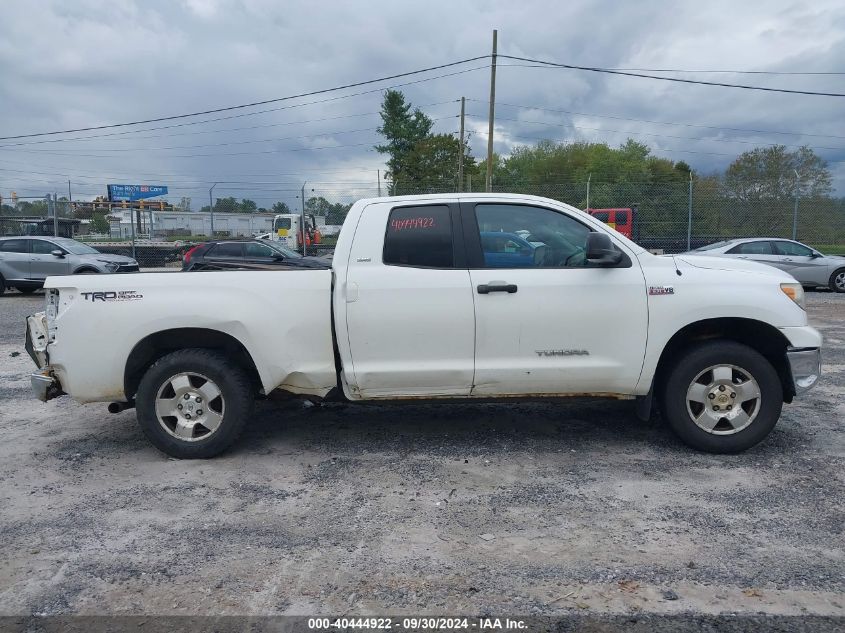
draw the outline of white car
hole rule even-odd
[[[733,259],[698,256],[654,256],[583,211],[550,199],[512,194],[451,194],[369,199],[354,203],[343,226],[332,263],[323,269],[55,277],[47,279],[46,311],[28,318],[26,347],[40,369],[32,378],[34,392],[42,401],[66,393],[81,403],[107,401],[112,412],[135,406],[143,432],[161,451],[182,458],[208,457],[228,448],[251,418],[253,400],[277,389],[309,399],[360,401],[554,398],[586,395],[636,400],[636,414],[647,419],[657,398],[664,417],[685,443],[708,452],[734,452],[750,448],[768,435],[779,418],[782,405],[811,388],[819,380],[821,336],[807,322],[801,285],[777,268]],[[544,244],[543,255],[526,264],[518,250],[485,254],[482,235],[525,233],[527,242]],[[91,344],[107,338],[109,346]]]
[[[695,250],[690,253],[750,260],[774,266],[788,273],[806,287],[827,287],[836,292],[845,292],[845,257],[837,256],[827,256],[799,242],[778,238],[746,238],[718,242]]]

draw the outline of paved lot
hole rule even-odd
[[[689,451],[657,420],[644,424],[633,418],[630,403],[574,401],[563,404],[344,406],[261,405],[237,449],[209,462],[180,462],[159,454],[142,438],[132,411],[110,416],[103,405],[80,406],[64,398],[45,404],[30,399],[27,375],[32,368],[22,346],[23,315],[41,309],[43,296],[25,297],[11,292],[0,303],[0,614],[214,614],[439,613],[546,614],[728,613],[845,616],[845,295],[809,293],[810,321],[823,330],[827,342],[824,383],[806,399],[787,408],[776,430],[764,444],[740,456],[712,456]]]

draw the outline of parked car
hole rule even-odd
[[[722,241],[690,251],[695,254],[705,254],[709,256],[730,257],[754,261],[774,266],[790,274],[805,287],[827,287],[836,292],[845,293],[845,257],[837,256],[827,256],[812,248],[796,241],[778,238],[750,238]]]
[[[545,245],[541,243],[531,243],[522,236],[516,234],[497,231],[481,231],[480,236],[486,266],[494,267],[534,267],[543,261],[545,254]]]
[[[135,406],[144,435],[160,450],[180,458],[210,457],[226,449],[252,420],[253,400],[277,390],[311,400],[379,401],[433,399],[523,399],[592,396],[635,400],[637,416],[648,419],[655,398],[671,428],[689,445],[710,452],[738,452],[761,442],[776,425],[784,405],[819,382],[821,335],[807,323],[802,286],[783,271],[753,262],[695,255],[655,256],[585,212],[554,200],[526,195],[465,193],[367,199],[355,203],[347,214],[331,268],[184,275],[142,274],[129,281],[121,278],[50,277],[45,311],[28,317],[25,347],[39,369],[31,377],[34,395],[44,401],[66,393],[81,403],[105,401],[113,413]],[[548,255],[527,268],[504,260],[487,264],[481,232],[492,230],[544,238]],[[92,345],[106,328],[110,334],[108,346]]]
[[[182,261],[183,271],[251,269],[255,270],[294,267],[326,267],[325,263],[318,262],[315,258],[302,256],[279,243],[262,239],[245,239],[241,240],[222,240],[207,242],[197,245],[185,252]]]
[[[0,237],[0,295],[9,287],[13,287],[24,293],[30,293],[42,287],[47,276],[75,274],[116,273],[137,272],[139,268],[138,262],[130,257],[102,253],[87,245],[69,238],[32,236]]]

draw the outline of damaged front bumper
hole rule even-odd
[[[802,395],[814,387],[818,382],[821,375],[821,350],[818,348],[802,349],[788,348],[787,354],[791,375],[796,395]]]
[[[25,349],[36,365],[40,370],[30,375],[32,391],[35,397],[44,402],[64,394],[62,386],[49,365],[47,351],[49,340],[48,326],[45,313],[41,312],[28,317],[26,323],[26,334]]]

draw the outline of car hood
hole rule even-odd
[[[93,260],[118,263],[119,264],[133,264],[137,262],[132,258],[127,256],[107,253],[99,253],[95,254],[87,254],[77,255],[77,257]]]
[[[784,272],[779,269],[769,265],[737,258],[713,256],[681,254],[674,256],[676,259],[694,267],[714,270],[735,271],[744,271],[773,276],[783,276]]]

